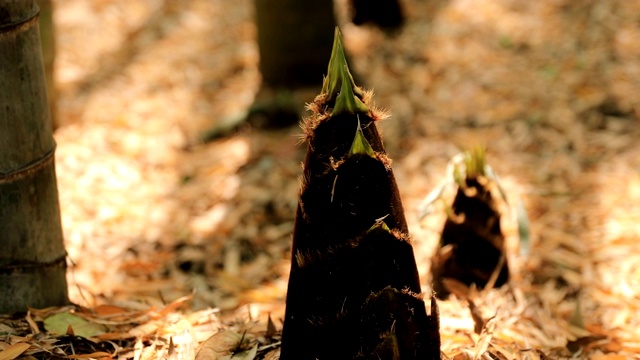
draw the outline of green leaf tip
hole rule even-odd
[[[480,176],[485,176],[486,158],[486,149],[482,146],[477,146],[466,152],[465,157],[466,177],[468,178]]]
[[[326,76],[322,88],[322,93],[327,95],[328,101],[336,99],[333,114],[338,114],[344,112],[355,114],[361,112],[366,114],[369,110],[361,99],[363,95],[361,90],[357,87],[349,70],[342,41],[342,36],[338,27],[335,27],[334,42]]]
[[[372,226],[368,229],[367,233],[379,228],[385,231],[390,232],[392,232],[391,231],[387,224],[383,221],[378,221],[380,222],[377,222]]]
[[[362,113],[367,114],[369,111],[368,107],[365,105],[359,97],[355,95],[354,91],[354,87],[350,86],[348,82],[343,80],[342,83],[341,90],[336,99],[335,105],[331,116],[336,115],[343,113],[354,114]],[[350,75],[346,66],[344,72]]]
[[[361,154],[365,154],[375,158],[376,157],[375,152],[369,143],[364,135],[359,119],[358,118],[358,123],[356,133],[350,149],[349,151],[349,155]]]
[[[367,233],[379,228],[385,231],[390,232],[391,232],[391,230],[388,226],[383,220],[389,216],[388,214],[384,216],[378,219],[377,218],[375,222],[367,231]]]

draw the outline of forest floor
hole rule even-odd
[[[200,137],[213,127],[245,115],[261,85],[252,0],[93,0],[58,0],[54,17],[57,33],[56,86],[59,92],[56,166],[64,232],[69,259],[68,277],[71,300],[82,307],[30,311],[27,332],[0,341],[0,351],[21,342],[31,344],[18,354],[61,354],[50,339],[35,336],[38,321],[63,313],[88,326],[87,334],[74,325],[74,333],[111,342],[110,347],[83,350],[95,357],[188,359],[208,337],[218,334],[208,347],[236,351],[235,358],[274,358],[278,352],[277,334],[267,330],[269,313],[277,331],[281,329],[289,267],[291,236],[305,146],[298,143],[299,126],[269,131],[245,127],[226,137],[202,144]],[[473,145],[486,145],[489,160],[507,193],[510,205],[503,204],[503,228],[509,242],[509,263],[514,274],[508,286],[470,294],[479,314],[488,321],[477,335],[467,301],[453,297],[440,302],[442,352],[454,359],[535,359],[555,358],[623,359],[640,357],[640,140],[640,1],[402,0],[408,20],[400,33],[391,37],[372,27],[356,27],[347,21],[344,1],[337,1],[339,18],[352,68],[375,93],[374,101],[392,115],[380,124],[407,215],[423,286],[428,291],[430,262],[445,216],[442,208],[420,221],[420,202],[444,177],[449,158]],[[521,201],[529,216],[531,244],[519,244],[515,209]],[[48,320],[49,335],[58,320]],[[5,320],[0,326],[19,328]]]

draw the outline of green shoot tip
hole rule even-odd
[[[366,154],[370,156],[375,158],[375,152],[365,137],[361,127],[360,121],[358,118],[358,123],[356,133],[350,149],[349,151],[349,155],[360,154]]]

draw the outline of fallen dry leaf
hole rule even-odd
[[[196,360],[217,359],[226,359],[235,358],[236,355],[247,351],[248,350],[243,350],[248,340],[245,335],[229,330],[222,330],[212,336],[200,345],[195,357]],[[252,347],[249,351],[253,351],[253,348],[257,349],[257,347]]]
[[[31,345],[27,343],[21,342],[12,345],[7,348],[1,352],[0,353],[0,360],[12,360],[18,357],[22,354],[28,349],[29,349]]]
[[[76,354],[68,355],[68,358],[73,359],[99,359],[112,358],[113,356],[112,354],[104,352],[92,352],[94,353],[86,354]]]

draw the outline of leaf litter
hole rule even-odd
[[[267,329],[268,322],[280,331],[289,262],[289,245],[297,196],[302,147],[296,145],[297,128],[268,132],[246,129],[224,139],[202,144],[197,139],[216,123],[241,115],[251,104],[260,84],[251,1],[55,0],[58,47],[56,73],[61,127],[54,132],[58,147],[56,163],[66,245],[69,256],[70,296],[76,306],[59,309],[33,309],[22,315],[0,317],[0,355],[1,359],[72,357],[77,358],[190,359],[222,334],[245,339],[229,345],[221,358],[278,358],[279,334]],[[508,286],[481,291],[471,288],[464,297],[439,301],[443,355],[453,359],[640,358],[640,240],[640,152],[638,122],[640,115],[640,61],[638,3],[621,0],[602,2],[544,0],[535,2],[499,1],[403,1],[408,18],[404,30],[390,39],[377,29],[347,25],[345,0],[335,1],[352,67],[376,93],[377,103],[391,112],[392,118],[381,123],[407,214],[412,234],[423,287],[445,215],[444,204],[433,203],[430,215],[419,221],[421,201],[444,179],[450,157],[475,145],[485,145],[508,198],[519,198],[529,214],[529,255],[518,252],[517,214],[503,208],[509,260],[514,272]],[[46,319],[57,314],[83,319],[103,330],[81,337],[72,323],[60,336],[46,330]],[[473,318],[487,319],[479,336]]]

